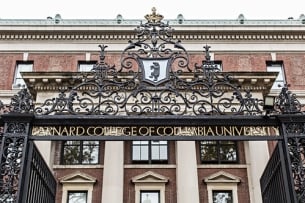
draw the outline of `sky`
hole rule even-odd
[[[305,0],[207,0],[209,1],[201,0],[117,0],[78,0],[74,1],[70,0],[0,0],[0,19],[45,19],[49,16],[53,18],[56,14],[60,14],[63,19],[115,19],[119,13],[126,19],[144,19],[144,15],[150,13],[152,7],[156,7],[158,13],[163,15],[165,19],[175,19],[179,13],[183,15],[185,19],[237,19],[239,14],[243,14],[246,19],[287,19],[288,17],[299,18],[301,14],[305,14]]]

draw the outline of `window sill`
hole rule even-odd
[[[95,165],[53,165],[53,169],[59,169],[74,168],[104,168],[104,166],[99,164]]]
[[[124,168],[176,168],[176,165],[174,164],[128,164],[124,165]]]
[[[245,164],[199,164],[201,165],[197,165],[197,167],[198,169],[203,168],[203,169],[210,168],[247,168],[247,165]]]

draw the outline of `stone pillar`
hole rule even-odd
[[[184,203],[188,202],[195,203],[199,203],[199,199],[198,176],[197,169],[196,152],[196,148],[195,141],[178,141],[176,142],[177,150],[177,160],[176,158],[177,166],[176,172],[177,178],[177,203]]]
[[[124,142],[122,141],[106,141],[105,146],[104,168],[103,177],[102,201],[102,203],[123,203],[124,173]]]
[[[268,145],[266,141],[247,141],[249,142],[245,142],[245,150],[247,166],[248,180],[249,184],[250,198],[252,203],[262,203],[261,190],[260,183],[260,179],[269,159],[269,154]]]

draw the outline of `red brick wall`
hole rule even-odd
[[[28,60],[30,61],[34,61],[34,71],[57,71],[61,72],[68,71],[77,71],[78,61],[85,61],[85,53],[29,53]],[[215,53],[214,58],[222,61],[224,71],[266,71],[266,61],[271,61],[271,53]],[[291,89],[304,89],[305,85],[305,80],[303,79],[305,75],[305,55],[301,53],[277,53],[277,60],[283,60],[287,82],[291,85]],[[18,53],[14,54],[0,54],[0,74],[5,76],[0,79],[0,89],[10,90],[12,86],[16,64],[16,61],[22,61],[23,57],[23,54]],[[120,68],[120,63],[121,53],[106,53],[106,58],[105,60],[110,66],[115,65],[115,67]],[[190,56],[190,67],[192,70],[196,63],[200,65],[205,56],[203,53],[192,53]],[[98,51],[91,53],[91,60],[96,61],[100,60]]]
[[[33,61],[33,71],[38,72],[54,72],[52,71],[59,72],[74,72],[78,70],[78,61],[86,61],[86,53],[29,53],[28,57],[28,61]],[[0,54],[0,75],[5,76],[0,78],[0,90],[11,90],[13,82],[16,66],[16,61],[23,61],[23,53],[15,53],[17,54],[11,53],[13,54]],[[105,60],[110,66],[115,65],[116,67],[120,67],[120,54],[108,54]],[[95,61],[99,61],[99,55],[98,51],[93,53],[90,60]]]
[[[34,68],[33,66],[34,71],[44,71],[48,72],[55,71],[63,72],[68,71],[77,71],[77,67],[78,61],[84,61],[85,59],[85,55],[83,54],[29,54],[28,60],[34,61]]]
[[[258,54],[250,53],[232,53],[228,54],[215,54],[214,59],[217,60],[222,60],[223,70],[227,72],[232,71],[236,72],[237,71],[242,71],[240,72],[247,71],[245,72],[251,71],[249,72],[260,71],[266,71],[266,61],[271,61],[271,57],[270,53],[256,53]]]
[[[305,54],[300,54],[291,53],[287,54],[277,54],[277,60],[281,60],[284,62],[284,66],[286,77],[287,83],[291,85],[290,89],[300,90],[304,90],[305,88],[305,79],[304,81],[305,75]]]
[[[0,54],[0,75],[3,77],[0,77],[0,90],[8,90],[12,89],[12,87],[15,71],[16,65],[16,61],[21,61],[23,58],[23,54]]]

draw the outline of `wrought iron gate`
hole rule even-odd
[[[18,114],[2,116],[4,122],[4,126],[0,151],[0,202],[11,203],[55,203],[56,187],[56,181],[51,171],[48,167],[32,140],[29,140],[30,122],[34,116],[27,114],[22,115]]]
[[[56,189],[57,183],[51,171],[48,167],[34,143],[35,142],[29,141],[29,148],[27,158],[26,174],[22,190],[24,195],[21,197],[22,201],[20,202],[31,203],[29,202],[37,203],[41,202],[46,203],[55,203]]]
[[[294,200],[292,188],[290,184],[289,177],[290,179],[289,173],[286,166],[286,161],[284,154],[282,141],[279,141],[264,171],[260,181],[262,194],[262,199],[264,203],[281,203],[296,202],[291,200]]]

